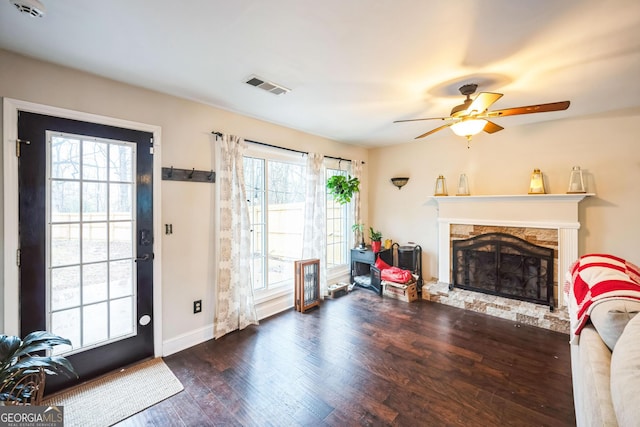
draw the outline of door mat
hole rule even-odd
[[[51,396],[44,400],[43,405],[64,407],[64,427],[104,427],[112,425],[182,391],[182,385],[161,358],[156,358],[124,369]]]

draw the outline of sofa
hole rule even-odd
[[[640,311],[640,269],[627,261],[610,255],[590,254],[582,257],[572,265],[567,275],[565,287],[571,325],[570,337],[573,390],[577,426],[619,426],[623,427],[640,426],[640,316],[635,315]]]

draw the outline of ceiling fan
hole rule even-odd
[[[465,101],[452,109],[449,117],[440,117],[397,120],[393,123],[429,120],[445,120],[449,122],[416,137],[415,139],[422,138],[449,127],[458,135],[466,137],[469,143],[472,136],[484,131],[491,134],[499,131],[504,128],[489,120],[495,118],[507,116],[566,110],[570,106],[570,101],[566,101],[518,107],[490,111],[486,110],[504,94],[488,92],[479,92],[475,99],[471,99],[477,88],[478,84],[465,84],[459,88],[461,94],[466,96]]]

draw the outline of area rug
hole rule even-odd
[[[157,403],[183,390],[183,386],[160,357],[130,367],[97,379],[52,396],[44,401],[42,405],[64,407],[64,427],[104,427],[112,425]]]

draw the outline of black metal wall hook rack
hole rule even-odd
[[[162,167],[162,180],[184,181],[199,182],[215,183],[216,173],[212,170],[208,171],[191,169],[182,169],[171,167]]]

